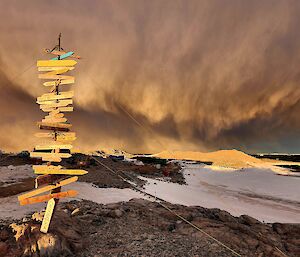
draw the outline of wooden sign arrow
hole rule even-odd
[[[58,70],[67,69],[67,71],[70,71],[75,69],[75,67],[38,67],[38,71],[43,71],[41,72],[50,71],[54,71]]]
[[[73,77],[72,79],[68,79],[59,81],[59,85],[65,85],[75,83],[75,78]],[[47,87],[54,86],[58,84],[58,81],[47,81],[49,82],[44,82],[43,85]]]
[[[71,157],[71,154],[65,153],[54,153],[36,152],[30,152],[30,157],[35,158],[42,158],[42,160],[47,161],[60,162],[61,160],[61,158],[67,158]]]
[[[53,103],[54,102],[44,104],[46,103],[42,102],[40,104],[40,109],[49,108],[64,107],[69,106],[67,105],[73,104],[73,100],[71,99],[67,99],[65,100],[59,100]]]
[[[18,195],[18,200],[20,201],[24,199],[28,198],[44,193],[48,191],[50,191],[56,188],[61,187],[68,184],[75,182],[78,180],[78,177],[76,176],[69,178],[61,181],[53,185],[49,185],[35,189],[31,191],[26,193],[19,196]]]
[[[73,60],[40,60],[38,61],[37,62],[37,67],[51,67],[55,66],[59,67],[64,66],[73,66],[77,64],[77,61]]]
[[[71,112],[75,109],[72,107],[48,107],[45,106],[39,109],[43,110],[41,111],[47,112],[51,112],[55,110],[59,110],[61,112]]]
[[[43,101],[56,100],[62,99],[71,98],[74,96],[74,91],[64,91],[66,92],[61,92],[57,94],[53,93],[50,93],[44,94],[41,96],[37,98],[37,100],[39,103],[43,103]]]
[[[53,144],[49,145],[39,145],[35,146],[35,149],[38,150],[46,150],[61,149],[72,149],[73,146],[69,144]]]
[[[47,205],[40,230],[43,233],[47,233],[48,231],[51,220],[55,205],[55,201],[53,198],[49,200]]]
[[[38,203],[47,201],[53,198],[58,199],[68,197],[75,197],[78,193],[78,192],[74,190],[70,190],[68,191],[63,192],[48,194],[49,195],[44,195],[35,197],[27,198],[20,201],[20,205],[25,205]]]

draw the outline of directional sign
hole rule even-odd
[[[59,85],[65,85],[75,83],[75,79],[74,77],[71,79],[67,79],[59,81]],[[56,80],[57,81],[52,81],[44,82],[43,85],[47,87],[54,86],[58,85],[58,81]]]
[[[73,66],[77,64],[77,61],[73,60],[40,60],[38,61],[37,62],[37,67],[51,67],[55,66],[59,67],[64,66]]]
[[[51,118],[49,117],[53,118],[51,117],[56,118],[63,118],[64,117],[64,113],[61,113],[57,110],[50,112],[49,115],[45,116],[46,119],[48,117]]]
[[[77,181],[79,177],[75,176],[61,181],[53,185],[49,185],[42,187],[36,189],[26,193],[19,196],[18,195],[18,200],[20,201],[24,199],[38,195],[54,189]]]
[[[38,150],[46,150],[61,149],[71,149],[73,146],[69,144],[53,144],[49,145],[39,145],[35,146],[35,149]]]
[[[46,118],[42,120],[42,122],[46,122],[55,123],[67,122],[67,118],[54,118],[44,117]]]
[[[55,160],[56,163],[57,159],[59,161],[61,161],[61,158],[67,158],[71,157],[71,154],[65,153],[53,153],[37,152],[30,152],[30,157],[35,158],[41,158],[46,161]]]
[[[74,190],[61,192],[62,187],[78,180],[77,175],[85,175],[87,171],[79,169],[67,169],[58,164],[62,159],[71,157],[72,142],[76,139],[75,132],[69,132],[72,125],[68,123],[64,113],[73,111],[73,101],[74,91],[62,91],[60,86],[73,84],[75,80],[74,76],[71,76],[69,72],[74,70],[77,62],[67,58],[80,58],[80,56],[75,55],[73,51],[63,51],[61,47],[61,34],[58,40],[58,45],[51,49],[44,49],[45,52],[56,56],[50,60],[41,60],[37,61],[37,68],[39,72],[38,78],[48,80],[42,84],[48,88],[48,92],[38,97],[36,102],[40,105],[41,111],[49,113],[42,120],[36,123],[41,129],[50,131],[48,132],[37,133],[34,135],[45,140],[40,144],[35,146],[35,150],[29,154],[31,158],[40,158],[45,162],[41,165],[33,165],[34,174],[39,174],[35,180],[35,189],[18,196],[21,205],[26,205],[48,201],[46,210],[41,227],[40,231],[47,234],[55,206],[60,198],[69,197],[73,197],[78,193]],[[65,176],[73,176],[66,179]]]
[[[43,101],[56,100],[62,99],[71,98],[74,96],[74,91],[66,91],[64,92],[59,92],[58,94],[54,93],[43,94],[43,95],[37,98],[37,101],[42,103]]]
[[[42,74],[38,76],[40,77],[38,78],[42,79],[46,79],[61,80],[70,80],[75,78],[73,76],[65,75],[50,75]]]
[[[70,71],[75,69],[75,67],[38,67],[38,71],[54,71],[58,70],[67,69],[67,71]]]
[[[20,205],[25,205],[37,203],[44,202],[49,200],[53,198],[57,199],[61,198],[70,197],[75,197],[78,193],[77,191],[73,190],[68,190],[70,191],[56,193],[34,197],[24,199],[20,201]]]
[[[73,107],[57,107],[59,108],[53,107],[43,106],[42,108],[40,107],[41,110],[45,112],[51,112],[55,110],[58,110],[62,112],[71,112],[73,111]]]
[[[44,233],[47,233],[48,231],[51,220],[55,205],[55,201],[53,198],[49,200],[47,206],[43,219],[43,220],[40,231]]]
[[[59,101],[47,104],[44,104],[44,102],[41,102],[40,109],[43,109],[45,106],[45,108],[49,108],[54,107],[52,108],[61,107],[66,107],[68,105],[73,104],[73,100],[72,99],[69,99],[65,100],[59,100]]]
[[[70,128],[72,125],[68,123],[59,123],[43,122],[37,122],[37,125],[41,127],[42,126],[46,127],[61,128]]]
[[[77,175],[75,176],[84,175],[88,173],[88,172],[84,170],[68,169],[52,169],[48,170],[35,170],[34,174],[48,174],[65,175]]]
[[[69,71],[69,68],[67,67],[62,68],[58,69],[57,68],[56,66],[54,69],[54,70],[41,74],[39,74],[39,76],[44,75],[56,75],[65,73]],[[49,69],[49,67],[47,67],[45,68]],[[40,68],[44,68],[45,67],[40,67]],[[73,68],[75,67],[70,67]]]
[[[47,171],[55,169],[60,169],[63,167],[60,165],[56,166],[52,165],[33,165],[32,167],[34,171]]]

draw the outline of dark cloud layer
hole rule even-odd
[[[299,152],[300,112],[300,34],[298,28],[300,21],[300,1],[236,1],[232,0],[182,1],[5,1],[0,2],[0,53],[2,60],[0,68],[1,124],[0,148],[11,150],[32,147],[35,142],[31,134],[35,130],[33,123],[42,116],[34,102],[34,98],[45,91],[38,80],[33,67],[17,78],[14,77],[38,59],[49,58],[41,53],[41,48],[53,46],[58,33],[63,32],[63,47],[74,50],[84,57],[76,67],[76,112],[69,115],[78,135],[77,148],[92,149],[103,147],[120,148],[135,152],[143,152],[176,149],[210,150],[224,148],[237,148],[248,151],[282,151]]]

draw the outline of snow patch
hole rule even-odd
[[[185,165],[184,174],[187,185],[182,185],[160,181],[143,177],[139,178],[146,180],[145,191],[169,202],[179,204],[190,206],[196,205],[211,208],[217,208],[225,210],[236,216],[247,214],[261,221],[267,222],[300,223],[300,206],[299,197],[300,193],[299,178],[275,175],[272,171],[252,168],[234,171],[211,169],[207,166],[193,164],[195,165]]]

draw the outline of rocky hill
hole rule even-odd
[[[181,220],[163,207],[156,203],[140,199],[134,199],[127,202],[103,205],[87,201],[76,201],[60,204],[52,223],[48,234],[43,234],[39,232],[40,221],[43,214],[37,213],[23,220],[15,221],[11,226],[11,221],[2,221],[0,227],[0,256],[13,257],[38,256],[38,257],[61,256],[97,257],[104,256],[179,256],[230,257],[235,256],[232,252]],[[217,209],[208,209],[200,207],[188,207],[179,205],[165,204],[171,209],[219,240],[242,256],[279,257],[286,256],[295,257],[300,255],[300,226],[285,224],[264,224],[246,215],[235,217],[224,211]]]

